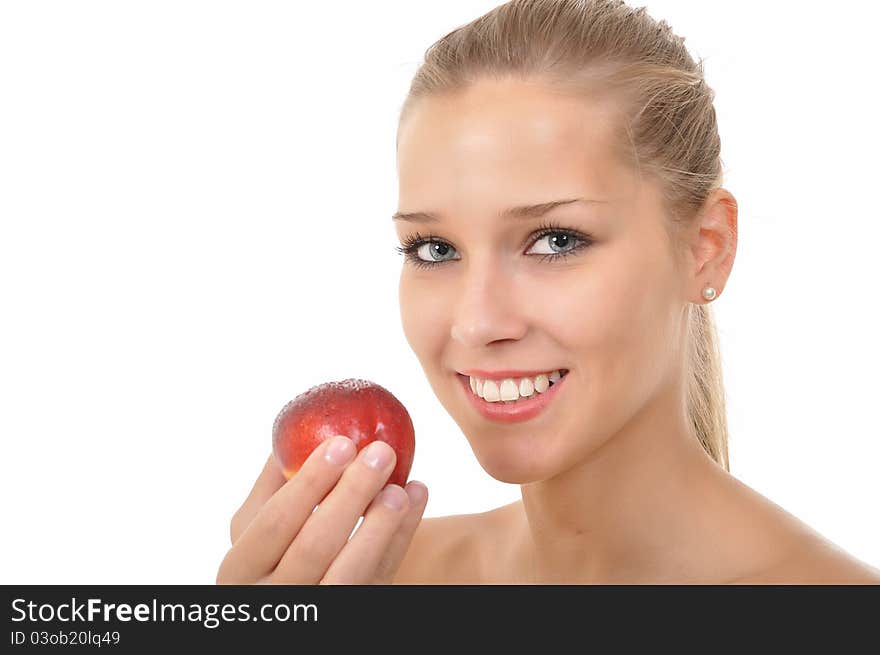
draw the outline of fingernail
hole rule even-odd
[[[327,448],[325,455],[326,460],[332,464],[337,465],[341,465],[347,463],[351,458],[355,451],[353,442],[348,438],[341,435],[333,437]]]
[[[404,491],[398,485],[388,484],[379,495],[379,501],[386,506],[394,510],[398,511],[404,508],[406,495]]]
[[[417,481],[411,481],[407,486],[406,491],[412,505],[419,505],[427,497],[428,491],[426,485]]]
[[[364,463],[368,466],[374,469],[382,469],[390,464],[393,456],[393,452],[391,448],[387,443],[380,441],[374,441],[363,451]]]

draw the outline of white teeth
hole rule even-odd
[[[482,394],[484,399],[489,402],[495,402],[500,400],[499,390],[497,384],[492,380],[485,380],[483,383]]]
[[[556,383],[564,376],[558,369],[549,373],[540,374],[532,378],[522,378],[518,380],[507,378],[500,380],[485,380],[475,377],[470,377],[470,385],[472,392],[489,402],[497,402],[501,401],[512,402],[522,397],[529,397],[536,393],[545,393],[551,385]]]
[[[501,400],[510,401],[518,399],[519,395],[518,387],[512,379],[506,379],[502,381],[500,389],[500,396]]]
[[[535,389],[541,393],[546,392],[549,387],[549,380],[547,374],[541,374],[535,377]]]

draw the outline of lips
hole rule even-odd
[[[456,374],[463,392],[474,409],[485,418],[504,423],[523,422],[534,418],[543,412],[552,402],[557,401],[560,393],[567,387],[566,382],[571,376],[567,374],[543,393],[539,393],[527,398],[521,398],[511,403],[486,401],[472,392],[469,377],[461,374]]]
[[[529,371],[519,370],[507,370],[491,371],[479,369],[472,369],[464,371],[458,371],[458,373],[466,376],[470,376],[499,381],[505,378],[513,378],[534,377],[543,373],[549,373],[555,370],[568,372],[567,368],[558,368],[554,369],[550,369]]]

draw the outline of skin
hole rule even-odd
[[[409,481],[405,488],[386,483],[396,464],[396,452],[386,443],[377,441],[357,453],[354,443],[342,434],[321,443],[310,455],[297,473],[287,480],[271,453],[247,497],[230,522],[231,546],[220,565],[216,579],[217,584],[389,584],[407,551],[427,503],[427,488],[419,481]],[[352,533],[361,515],[364,521]]]
[[[418,232],[448,246],[443,252],[425,244],[414,256],[440,263],[429,269],[404,262],[398,290],[404,333],[439,401],[461,428],[481,466],[497,480],[520,485],[522,500],[486,513],[422,520],[393,582],[400,584],[561,583],[571,584],[812,582],[880,582],[880,572],[849,556],[788,513],[729,474],[706,454],[688,427],[684,406],[686,311],[689,303],[706,304],[700,292],[709,285],[722,295],[737,252],[737,204],[723,187],[713,192],[694,223],[672,244],[666,234],[658,187],[611,156],[612,108],[552,92],[535,80],[482,80],[459,94],[422,99],[402,123],[398,143],[399,211],[437,213],[436,222],[394,221],[400,241]],[[546,370],[569,368],[568,379],[548,410],[525,423],[503,424],[485,419],[471,408],[456,373],[468,368]],[[535,237],[540,219],[501,218],[504,207],[571,198],[600,201],[558,207],[543,217],[592,240],[592,244],[556,261],[542,261],[542,254],[571,250],[575,243]]]

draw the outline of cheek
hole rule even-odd
[[[646,254],[646,247],[635,244],[607,250],[559,281],[552,294],[542,294],[538,315],[553,316],[553,332],[577,369],[579,384],[584,386],[583,396],[588,406],[580,416],[588,418],[594,428],[606,427],[611,431],[635,412],[661,383],[667,373],[674,339],[671,306],[673,295],[670,265],[662,253]]]
[[[424,366],[428,365],[430,360],[439,353],[448,337],[449,306],[443,295],[442,289],[423,280],[413,279],[411,272],[403,271],[400,278],[399,289],[399,304],[402,327],[410,347]]]

